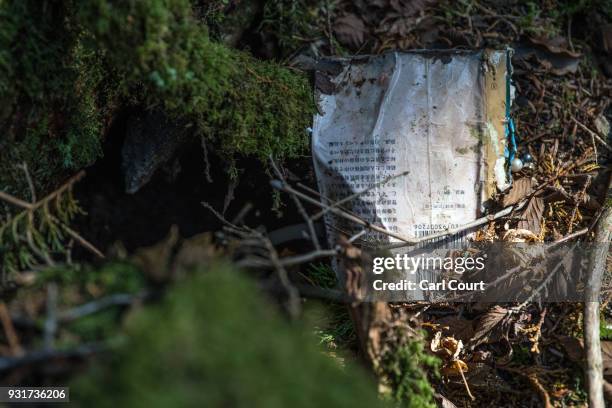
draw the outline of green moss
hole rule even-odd
[[[90,164],[101,154],[101,142],[106,125],[121,106],[134,105],[163,109],[171,116],[196,126],[197,134],[207,136],[231,164],[240,155],[254,156],[265,161],[270,153],[281,159],[295,156],[307,146],[306,127],[310,121],[313,105],[309,84],[304,76],[272,63],[258,61],[246,54],[209,41],[207,27],[194,17],[190,2],[186,0],[149,0],[121,1],[99,0],[27,1],[7,0],[0,2],[0,126],[4,130],[0,137],[0,189],[22,193],[25,185],[22,175],[15,171],[14,163],[28,162],[38,184],[44,189],[61,175]]]
[[[100,154],[99,140],[103,121],[102,112],[96,105],[97,99],[96,92],[100,75],[96,70],[95,56],[86,53],[79,45],[80,30],[71,20],[70,2],[50,1],[26,1],[0,1],[0,129],[0,189],[20,193],[25,185],[24,177],[15,170],[14,165],[25,161],[30,167],[34,178],[41,186],[52,177],[70,172],[89,163]]]
[[[330,358],[322,354],[307,331],[295,325],[290,326],[279,318],[275,309],[260,298],[254,285],[244,276],[223,265],[217,265],[207,270],[199,270],[194,278],[172,291],[160,307],[152,307],[132,317],[128,328],[129,340],[113,357],[109,357],[71,389],[71,400],[83,405],[106,406],[142,406],[269,407],[379,407],[375,389],[358,367],[347,367],[344,371]]]
[[[287,56],[294,52],[301,47],[312,41],[312,39],[323,35],[320,25],[320,14],[324,14],[325,7],[334,3],[318,0],[269,0],[264,2],[263,18],[260,29],[266,33],[274,37],[283,56]]]
[[[145,2],[111,2],[107,0],[94,0],[80,3],[80,18],[84,26],[92,27],[97,46],[104,48],[112,66],[116,68],[123,80],[125,97],[136,95],[148,106],[162,107],[171,116],[188,120],[203,134],[215,141],[226,158],[232,159],[237,155],[255,156],[265,161],[270,153],[280,158],[295,156],[305,148],[307,139],[305,129],[310,120],[313,106],[310,88],[306,78],[273,63],[257,61],[245,53],[228,49],[209,40],[207,29],[193,18],[189,2],[185,0],[161,0]]]
[[[77,264],[48,268],[41,271],[37,277],[36,287],[44,287],[50,282],[55,282],[71,290],[76,288],[85,292],[88,287],[96,287],[96,291],[99,295],[117,293],[136,293],[142,289],[145,283],[145,278],[138,268],[130,263],[125,262],[113,261],[105,264],[99,267],[95,267],[88,264]]]
[[[436,407],[434,400],[434,390],[430,383],[426,373],[430,371],[437,377],[440,360],[436,357],[427,353],[424,348],[424,342],[416,338],[408,339],[400,333],[398,337],[401,341],[393,347],[389,345],[387,351],[383,353],[376,369],[388,391],[384,393],[386,399],[394,402],[399,406],[413,408],[432,408]]]

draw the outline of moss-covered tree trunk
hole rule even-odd
[[[254,156],[264,161],[270,153],[281,159],[295,156],[307,146],[306,128],[310,119],[313,105],[309,84],[304,75],[284,68],[274,63],[258,61],[247,54],[210,41],[206,25],[196,19],[189,0],[114,1],[110,0],[56,1],[7,0],[0,3],[0,190],[19,196],[27,195],[27,184],[23,172],[14,166],[25,161],[39,190],[49,190],[69,174],[95,161],[102,153],[101,144],[112,120],[121,109],[130,106],[160,109],[196,130],[195,134],[207,138],[230,163],[229,169],[235,170],[234,160],[239,155]]]

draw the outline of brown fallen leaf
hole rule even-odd
[[[460,360],[452,360],[450,363],[442,367],[441,373],[446,376],[457,376],[462,374],[468,372],[468,365],[464,361]]]
[[[531,231],[526,229],[511,229],[506,231],[502,237],[502,241],[515,243],[532,242],[537,242],[541,239]]]
[[[542,218],[544,211],[544,201],[542,197],[533,196],[530,200],[523,212],[522,217],[524,220],[519,221],[517,225],[518,229],[523,229],[531,231],[535,234],[539,234],[541,230],[541,224]]]
[[[546,69],[555,75],[561,76],[570,73],[576,73],[582,55],[568,50],[564,47],[565,43],[564,38],[558,37],[553,39],[543,38],[531,38],[526,41],[515,45],[515,54],[514,59],[519,60],[526,60],[533,57]]]
[[[508,310],[502,306],[496,305],[474,321],[474,329],[475,331],[473,336],[469,343],[470,348],[473,349],[479,345],[498,341],[499,339],[503,337],[504,324],[503,324],[508,314]]]
[[[506,207],[517,203],[527,196],[533,192],[533,180],[528,177],[524,177],[514,181],[510,190],[503,200],[503,206]]]
[[[351,48],[357,48],[363,44],[367,30],[363,21],[354,14],[348,13],[336,19],[334,23],[334,32],[339,42]]]
[[[452,337],[443,337],[441,332],[437,332],[432,340],[430,345],[431,351],[437,354],[446,359],[456,359],[459,355],[463,349],[463,344],[461,340],[457,340]]]
[[[442,395],[437,393],[433,395],[435,396],[434,397],[438,403],[441,408],[457,408],[455,404],[445,397]]]
[[[443,335],[447,336],[451,336],[456,338],[465,342],[469,341],[474,333],[473,326],[473,322],[470,320],[462,318],[455,316],[447,316],[437,320],[436,322],[439,326],[442,331]]]
[[[607,402],[612,404],[612,341],[602,341],[601,343],[604,377],[604,396]],[[558,336],[557,338],[570,360],[580,365],[584,365],[585,354],[582,340],[569,336]]]
[[[135,264],[140,267],[147,276],[154,282],[165,282],[170,279],[171,271],[170,265],[172,256],[175,251],[180,238],[180,234],[176,225],[172,225],[166,238],[162,241],[149,247],[139,248],[132,257]]]
[[[584,353],[584,348],[582,340],[569,336],[560,336],[557,338],[571,361],[583,365],[585,356]],[[612,381],[612,341],[601,341],[602,359],[603,364],[604,378],[608,381]]]
[[[395,11],[405,17],[412,16],[422,11],[429,6],[437,2],[436,0],[391,0],[388,5]]]

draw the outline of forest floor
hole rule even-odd
[[[190,267],[222,257],[239,262],[254,253],[266,255],[267,268],[246,268],[286,320],[300,319],[339,366],[365,365],[375,375],[379,393],[399,406],[428,406],[432,397],[441,406],[585,406],[582,303],[536,304],[393,304],[377,324],[375,349],[367,356],[351,309],[334,297],[340,295],[329,258],[279,268],[277,260],[309,253],[311,244],[284,227],[305,222],[292,196],[274,190],[268,183],[280,176],[249,157],[238,160],[238,179],[228,179],[221,169],[223,160],[211,150],[205,159],[212,183],[206,181],[200,147],[181,156],[181,173],[171,176],[158,174],[136,194],[125,194],[121,179],[119,148],[127,124],[121,117],[110,127],[104,158],[86,170],[83,180],[72,180],[48,200],[65,200],[84,212],[74,221],[69,255],[53,267],[20,273],[4,290],[0,310],[0,322],[4,335],[0,350],[0,372],[5,384],[65,384],[89,369],[90,357],[110,352],[125,338],[125,329],[139,312],[157,307],[163,297],[188,278]],[[499,209],[527,199],[525,207],[487,224],[478,232],[477,241],[494,242],[586,242],[593,237],[595,225],[609,201],[612,106],[612,5],[604,1],[571,2],[390,0],[350,1],[258,1],[254,7],[236,0],[217,7],[199,1],[196,11],[218,41],[250,52],[257,58],[276,61],[298,72],[307,58],[380,54],[390,50],[514,48],[513,79],[517,94],[511,113],[517,126],[519,154],[530,154],[533,164],[516,173],[513,189],[494,198]],[[601,304],[601,342],[608,399],[612,400],[612,289],[606,287]],[[279,172],[290,184],[317,190],[310,154],[281,164]],[[311,215],[320,209],[304,203]],[[224,215],[207,210],[203,201]]]

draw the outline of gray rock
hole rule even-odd
[[[149,111],[133,115],[128,119],[125,139],[121,153],[121,167],[124,179],[126,192],[132,194],[136,192],[149,182],[156,171],[174,159],[180,149],[190,137],[192,133],[187,125],[171,121],[166,115],[159,111]]]

